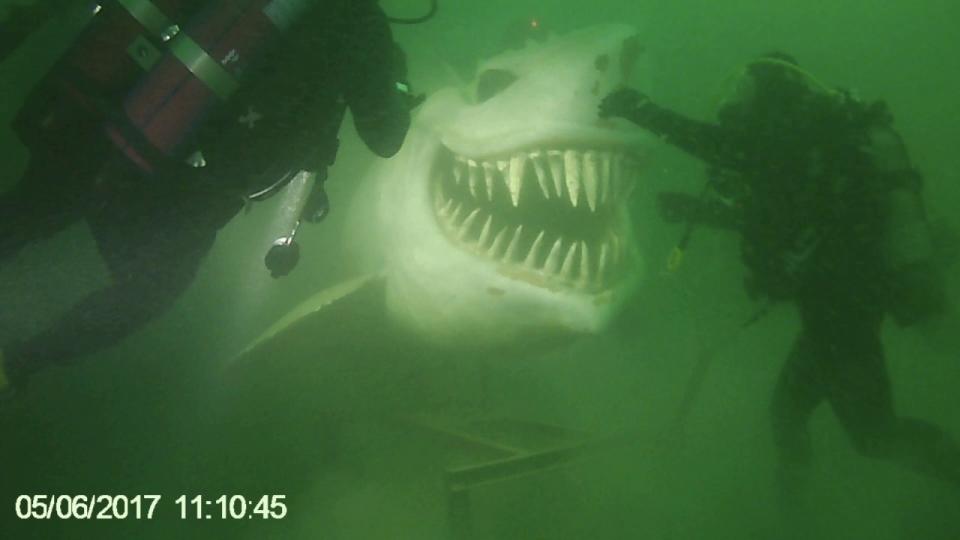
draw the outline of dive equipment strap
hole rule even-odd
[[[238,81],[203,49],[198,43],[184,33],[179,33],[172,41],[170,45],[170,51],[182,64],[222,100],[226,101],[239,87]]]
[[[158,7],[149,0],[116,0],[120,5],[149,32],[156,37],[165,41],[164,37],[167,32],[175,24]]]
[[[222,100],[226,100],[240,87],[235,77],[230,73],[192,38],[184,33],[180,32],[180,27],[168,17],[150,0],[118,0],[116,1],[154,37],[165,43],[169,42],[169,52],[214,93]],[[147,39],[136,40],[131,47],[131,56],[146,69],[150,69],[158,61],[161,55],[159,50],[154,48]]]

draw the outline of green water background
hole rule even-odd
[[[0,538],[401,538],[441,538],[443,527],[435,447],[400,432],[289,411],[287,452],[279,451],[255,431],[234,433],[228,444],[210,440],[210,395],[216,383],[215,365],[305,295],[348,275],[336,238],[343,216],[310,233],[311,247],[296,275],[276,284],[263,277],[253,243],[262,242],[271,219],[268,206],[238,220],[224,232],[195,285],[175,308],[135,337],[76,368],[51,371],[18,401],[0,406]],[[666,280],[655,272],[680,231],[655,223],[648,195],[662,187],[696,190],[703,181],[699,164],[665,147],[653,160],[648,188],[635,202],[651,276],[628,316],[614,331],[558,352],[498,362],[488,370],[485,406],[493,413],[552,421],[598,433],[637,428],[650,441],[558,472],[480,490],[476,497],[475,517],[480,538],[773,538],[777,530],[767,403],[774,379],[797,327],[790,309],[778,310],[744,334],[735,329],[755,308],[742,295],[736,239],[718,233],[700,232],[680,274]],[[888,100],[916,164],[928,180],[926,201],[932,214],[956,219],[960,201],[958,44],[955,33],[960,5],[945,0],[913,2],[825,1],[536,2],[532,1],[443,2],[441,14],[428,26],[396,29],[410,56],[414,80],[437,81],[440,61],[460,69],[495,48],[505,27],[529,16],[560,32],[590,23],[629,22],[645,29],[652,63],[652,97],[692,116],[708,117],[727,78],[749,58],[775,48],[788,51],[821,80]],[[956,495],[909,473],[856,457],[832,415],[824,408],[813,419],[817,462],[812,472],[810,520],[815,537],[845,539],[960,538]],[[67,303],[104,280],[83,225],[24,253],[14,268],[0,269],[0,332],[5,336],[33,331]],[[956,394],[960,378],[957,354],[939,354],[914,334],[889,326],[884,335],[899,411],[938,422],[955,435],[960,433]],[[23,493],[145,493],[164,493],[164,518],[151,523],[19,523],[13,520],[13,496]],[[198,493],[287,493],[292,499],[290,517],[279,523],[198,523],[173,519],[175,495]],[[70,23],[48,25],[0,70],[0,118],[5,124],[32,83],[54,59],[70,35]],[[664,451],[652,443],[670,421],[697,354],[716,348],[714,366],[691,416],[685,445]],[[370,161],[353,141],[334,170],[333,200],[343,200]],[[27,158],[10,131],[0,131],[1,189],[12,186]],[[393,13],[417,13],[422,2],[393,0],[382,3]],[[283,410],[287,395],[270,402],[245,404],[251,410]],[[433,385],[476,383],[444,373]],[[474,395],[478,389],[453,387],[455,393]]]

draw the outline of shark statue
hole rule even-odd
[[[623,84],[644,87],[645,46],[635,28],[624,25],[606,25],[581,29],[487,59],[480,64],[471,83],[435,91],[419,109],[401,153],[376,165],[357,191],[344,239],[358,270],[355,278],[324,290],[309,298],[257,338],[230,367],[233,372],[253,372],[258,385],[273,379],[276,392],[289,393],[290,384],[301,384],[305,393],[322,378],[354,387],[360,378],[372,385],[389,384],[384,370],[359,368],[386,356],[396,365],[407,350],[419,362],[430,351],[485,354],[536,350],[604,330],[633,295],[642,278],[643,256],[634,235],[628,203],[634,184],[643,176],[650,135],[617,120],[599,120],[596,110],[602,97]],[[343,364],[340,372],[329,363]]]

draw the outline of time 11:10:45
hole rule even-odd
[[[188,500],[186,495],[182,495],[174,501],[180,506],[181,519],[236,519],[283,519],[287,514],[287,508],[284,495],[263,495],[256,499],[250,499],[241,495],[222,495],[215,499],[207,499],[202,496],[198,495]]]

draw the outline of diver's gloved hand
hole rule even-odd
[[[623,88],[613,92],[605,97],[602,101],[599,107],[599,115],[602,118],[617,117],[625,117],[645,104],[650,103],[650,99],[645,95],[634,89],[630,88]]]

